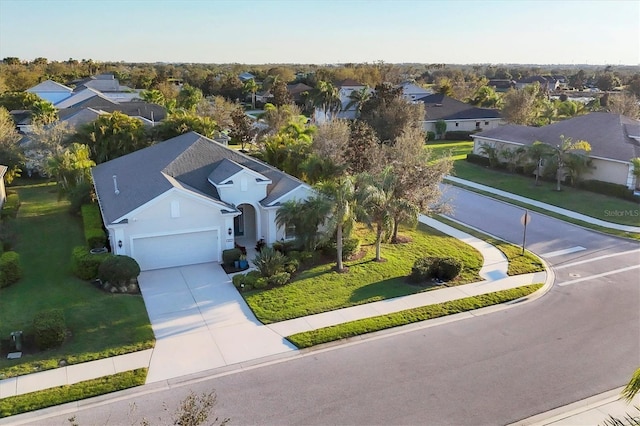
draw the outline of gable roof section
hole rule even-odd
[[[27,92],[34,93],[59,92],[63,92],[70,93],[74,90],[71,88],[51,80],[45,80],[37,85],[25,90]]]
[[[243,170],[242,166],[226,158],[224,158],[216,164],[212,172],[209,174],[208,179],[211,183],[218,185],[223,184],[230,178],[242,170]]]
[[[525,126],[508,125],[481,132],[477,136],[506,141],[511,141],[527,145],[531,145],[535,141],[540,141],[555,146],[559,144],[561,134],[574,140],[586,140],[591,146],[590,156],[611,159],[626,162],[635,157],[640,157],[640,142],[631,137],[636,133],[640,133],[640,121],[616,114],[601,112],[592,113],[538,128]]]
[[[500,114],[498,110],[486,108],[481,108],[473,106],[441,94],[433,94],[418,99],[414,102],[420,102],[424,103],[426,112],[425,117],[426,121],[446,120],[483,119],[493,119],[500,118]]]
[[[94,183],[106,223],[112,223],[167,191],[179,185],[210,198],[223,204],[215,187],[208,180],[213,173],[215,179],[220,179],[223,175],[246,168],[272,181],[267,187],[267,196],[261,203],[268,206],[270,200],[276,200],[299,186],[305,186],[304,183],[271,166],[236,151],[229,149],[218,143],[194,132],[190,132],[99,165],[92,169]],[[115,194],[114,177],[115,174],[119,193]],[[231,205],[228,210],[234,210]]]
[[[70,97],[66,98],[55,104],[56,108],[60,109],[74,106],[80,102],[95,96],[102,96],[99,92],[92,89],[85,89],[71,95]]]

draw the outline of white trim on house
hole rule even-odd
[[[279,197],[275,200],[271,202],[268,206],[264,206],[266,207],[264,208],[275,207],[279,208],[281,206],[278,206],[274,205],[284,198],[297,191],[304,188],[308,190],[312,188],[305,185],[301,185],[286,193]],[[306,200],[306,197],[302,198]]]

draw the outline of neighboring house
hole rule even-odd
[[[510,89],[515,87],[515,81],[508,79],[490,79],[488,83],[488,86],[493,87],[496,92],[501,93],[506,92]]]
[[[407,100],[412,101],[422,98],[429,95],[433,94],[433,91],[419,86],[414,83],[408,82],[404,82],[399,85],[399,87],[402,88],[403,95]]]
[[[434,94],[416,100],[415,102],[420,102],[424,103],[425,109],[425,119],[423,122],[423,129],[427,132],[436,132],[436,122],[443,119],[447,124],[447,131],[476,131],[496,128],[503,123],[499,111],[494,109],[476,107],[446,96],[442,94]]]
[[[88,107],[83,108],[68,108],[58,111],[59,121],[68,123],[69,127],[76,129],[97,119],[101,115],[107,114],[107,112],[101,110]]]
[[[23,134],[29,132],[31,128],[31,124],[32,110],[11,110],[10,114],[16,125],[17,131]]]
[[[94,97],[100,97],[105,102],[115,103],[115,102],[107,98],[100,92],[90,88],[85,88],[81,90],[76,92],[67,98],[62,100],[55,104],[54,104],[56,108],[60,109],[69,108],[77,105],[82,102]]]
[[[298,103],[302,103],[304,101],[303,96],[304,92],[310,93],[313,89],[312,87],[307,85],[303,83],[296,83],[287,85],[287,89],[292,98],[294,102]]]
[[[489,144],[499,149],[532,145],[536,141],[544,142],[553,146],[560,144],[562,135],[575,141],[585,140],[592,146],[589,155],[592,161],[593,168],[584,174],[583,178],[596,180],[623,185],[631,189],[639,189],[640,185],[633,173],[633,165],[630,160],[640,156],[640,121],[617,114],[601,112],[596,112],[580,116],[542,127],[533,127],[517,125],[506,125],[474,135],[474,154],[482,155],[481,144]]]
[[[243,82],[245,82],[252,79],[255,79],[255,76],[252,74],[248,72],[243,72],[237,77]]]
[[[122,103],[115,103],[105,98],[98,96],[94,96],[76,104],[73,107],[61,109],[58,114],[61,121],[68,121],[75,127],[92,121],[100,115],[117,111],[129,116],[137,118],[144,122],[147,125],[152,126],[156,123],[165,119],[167,115],[166,108],[160,105],[141,101],[134,101]]]
[[[535,83],[539,83],[542,89],[549,92],[557,90],[560,86],[560,84],[557,80],[550,76],[531,76],[526,78],[515,81],[515,89],[522,89],[527,86]]]
[[[346,79],[336,84],[336,88],[339,90],[339,94],[341,105],[340,111],[337,113],[336,118],[351,119],[356,119],[357,105],[351,105],[348,109],[347,106],[353,101],[350,97],[353,92],[361,90],[367,86],[352,79]],[[372,93],[374,89],[370,89]]]
[[[33,87],[26,90],[26,92],[34,93],[41,98],[50,102],[55,105],[57,103],[71,96],[74,89],[71,88],[51,80],[46,80]]]
[[[252,245],[262,238],[268,243],[294,237],[275,224],[276,212],[283,202],[294,199],[306,199],[312,191],[309,186],[277,169],[198,134],[190,132],[99,165],[92,169],[93,181],[112,249],[117,254],[129,255],[137,260],[142,270],[146,270],[208,262],[221,262],[223,250],[234,248],[235,244]]]
[[[74,88],[74,92],[78,92],[87,89],[92,89],[100,93],[107,98],[116,102],[128,102],[139,98],[141,90],[134,89],[120,84],[118,79],[116,79],[114,74],[106,73],[76,81],[76,87]]]
[[[0,210],[2,210],[2,208],[6,200],[6,190],[4,180],[4,176],[8,170],[8,166],[0,165]]]

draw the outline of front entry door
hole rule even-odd
[[[239,237],[244,236],[245,232],[244,227],[244,207],[238,207],[238,209],[241,213],[240,215],[235,217],[234,220],[234,236]]]

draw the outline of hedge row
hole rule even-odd
[[[19,281],[22,277],[23,272],[20,263],[20,258],[19,254],[13,251],[9,251],[1,254],[0,257],[0,288],[6,287]]]
[[[73,249],[72,254],[71,268],[74,275],[83,280],[89,280],[97,278],[100,264],[108,257],[112,255],[109,253],[95,254],[91,254],[89,248],[85,246],[78,246]]]
[[[1,218],[15,218],[21,203],[19,197],[17,193],[11,193],[7,195],[3,208],[2,206]]]
[[[83,220],[85,238],[90,248],[100,248],[106,246],[107,239],[106,234],[103,228],[101,213],[97,204],[93,203],[94,204],[86,204],[81,207],[81,211]]]

